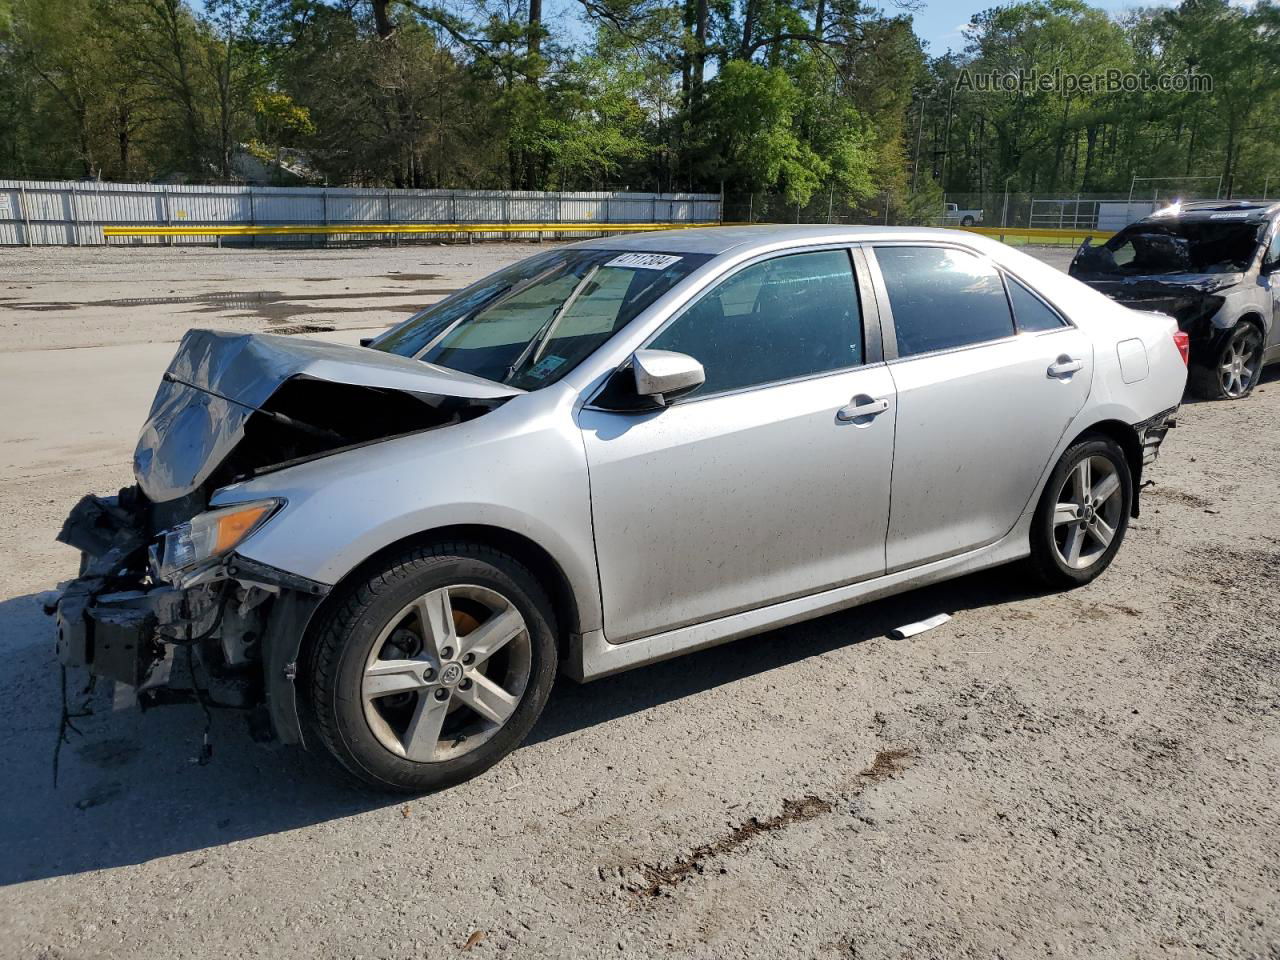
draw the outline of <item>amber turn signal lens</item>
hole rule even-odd
[[[214,554],[220,554],[229,550],[239,543],[262,518],[272,510],[274,504],[256,504],[245,509],[219,518],[214,549]]]

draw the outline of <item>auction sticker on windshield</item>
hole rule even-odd
[[[681,257],[670,255],[632,253],[620,255],[607,262],[604,266],[657,270],[661,271],[680,261]]]

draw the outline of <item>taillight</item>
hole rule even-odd
[[[1172,334],[1174,342],[1185,365],[1189,364],[1189,334],[1181,330],[1177,330]]]

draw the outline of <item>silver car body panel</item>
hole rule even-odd
[[[856,397],[893,398],[893,381],[884,363],[811,378],[673,404],[668,410],[642,416],[587,409],[578,418],[585,436],[602,594],[610,639],[619,642],[883,574],[885,567],[885,533],[889,510],[895,412],[892,404],[864,423],[842,422],[835,412]]]
[[[558,383],[514,397],[482,418],[421,435],[401,437],[280,470],[217,491],[212,504],[281,497],[288,505],[237,549],[243,556],[329,585],[338,582],[371,555],[403,539],[445,527],[482,526],[511,531],[540,545],[561,569],[577,601],[579,619],[566,672],[584,680],[1025,556],[1031,515],[1051,468],[1074,437],[1103,420],[1134,425],[1178,405],[1186,376],[1168,317],[1137,314],[1027,255],[977,235],[925,228],[753,227],[677,231],[586,241],[586,245],[631,250],[716,254]],[[611,374],[684,306],[739,265],[770,255],[829,246],[873,247],[878,241],[957,245],[986,257],[1033,289],[1074,325],[1065,329],[899,361],[893,352],[891,316],[884,310],[884,363],[715,397],[689,397],[658,413],[619,414],[590,409],[589,402]],[[834,412],[859,394],[890,401],[867,426],[835,423]],[[1149,376],[1125,384],[1116,343],[1134,338],[1146,346]],[[1064,382],[1043,372],[1060,354],[1082,355],[1084,368]]]

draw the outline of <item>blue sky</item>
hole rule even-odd
[[[942,2],[926,2],[922,8],[912,14],[916,34],[929,43],[927,49],[930,55],[938,56],[950,49],[960,51],[965,43],[960,32],[973,14],[1000,4],[997,0],[970,0],[966,2]],[[1090,0],[1090,5],[1106,11],[1113,16],[1118,16],[1130,10],[1145,6],[1162,6],[1161,0],[1148,0],[1142,3],[1131,0]],[[898,11],[892,3],[884,3],[882,7],[886,13],[892,15]]]

